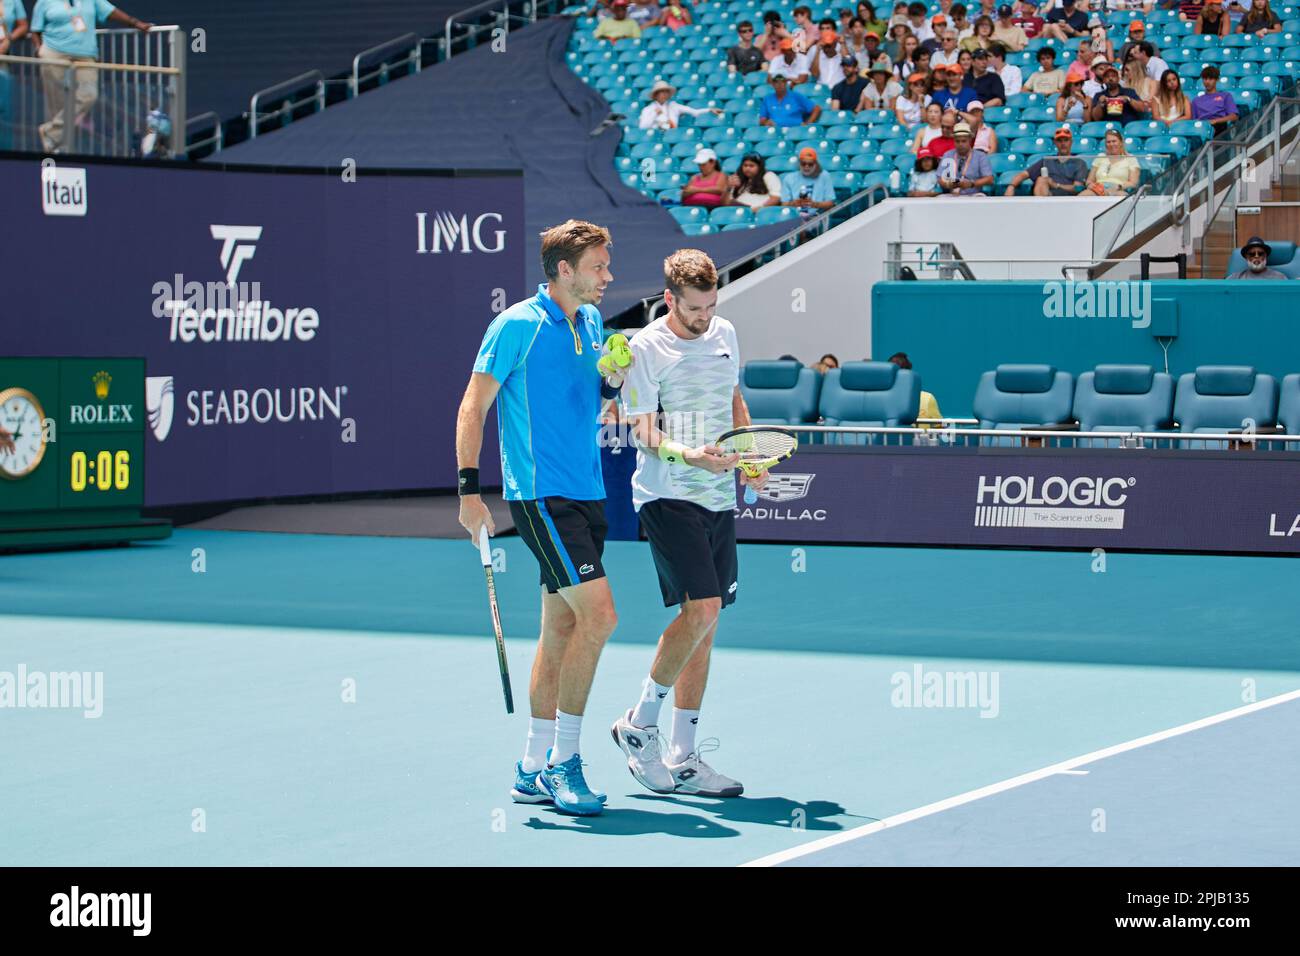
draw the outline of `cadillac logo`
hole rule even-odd
[[[785,502],[804,498],[808,493],[810,486],[816,474],[770,473],[765,486],[761,489],[756,489],[757,494],[763,499],[774,502]]]

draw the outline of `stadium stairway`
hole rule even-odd
[[[366,168],[523,168],[525,180],[528,286],[541,282],[539,231],[567,218],[586,218],[610,228],[614,239],[613,279],[600,308],[607,320],[663,291],[661,259],[687,243],[675,221],[661,206],[621,182],[612,162],[621,134],[615,125],[592,137],[591,133],[610,113],[607,101],[567,69],[564,50],[574,23],[568,18],[552,18],[510,34],[507,50],[496,54],[486,44],[407,79],[337,105],[317,115],[222,151],[216,158],[227,163],[337,167],[344,157],[355,158],[363,176]],[[789,223],[691,238],[688,243],[707,252],[721,266],[750,254],[790,230]]]

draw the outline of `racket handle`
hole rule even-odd
[[[492,566],[492,559],[490,550],[488,533],[486,525],[482,525],[480,529],[479,541],[478,543],[483,566],[488,567]]]

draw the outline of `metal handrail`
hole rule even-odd
[[[377,76],[386,77],[391,67],[414,63],[414,71],[418,73],[421,68],[421,38],[414,33],[407,33],[393,39],[359,52],[353,59],[350,89],[352,98],[359,94],[360,84]],[[390,48],[395,48],[403,44],[413,46],[406,57],[394,64],[383,62],[374,70],[363,77],[360,73],[361,60],[371,55]]]
[[[321,70],[311,70],[295,77],[259,91],[252,96],[250,103],[250,113],[249,134],[250,140],[257,137],[259,124],[262,118],[258,111],[259,99],[267,97],[274,92],[287,89],[292,90],[306,85],[309,80],[315,79],[315,91],[309,98],[299,101],[287,100],[280,107],[265,116],[270,117],[282,115],[310,102],[316,101],[318,111],[324,108],[325,94],[325,79]]]
[[[537,22],[539,9],[544,4],[548,9],[565,5],[557,0],[482,0],[484,1],[454,13],[447,18],[444,25],[444,50],[446,59],[453,55],[453,25],[466,17],[495,10],[501,7],[502,11],[492,26],[477,26],[467,30],[466,37],[476,37],[483,32],[504,25],[508,33],[511,20],[515,20],[527,24]],[[526,8],[526,14],[512,14],[509,9],[511,5],[520,3]]]
[[[782,427],[795,432],[934,436],[942,430],[958,436],[1048,438],[1092,438],[1148,440],[1169,440],[1173,439],[1201,441],[1269,442],[1300,443],[1300,435],[1284,434],[1262,434],[1251,431],[1221,432],[1210,433],[1171,431],[1098,430],[1000,429],[973,428],[945,429],[898,426],[835,426],[804,424],[791,424]],[[927,419],[917,421],[975,421],[967,420]]]
[[[214,111],[206,111],[185,120],[186,150],[214,146],[214,151],[220,151],[223,145],[224,139],[223,125],[219,115]],[[189,131],[190,127],[210,118],[210,123],[214,130],[213,136],[200,140],[189,140]],[[200,124],[200,129],[207,124]]]

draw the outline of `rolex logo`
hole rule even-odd
[[[112,378],[106,371],[101,370],[92,377],[96,398],[101,401],[107,398],[109,394]]]

